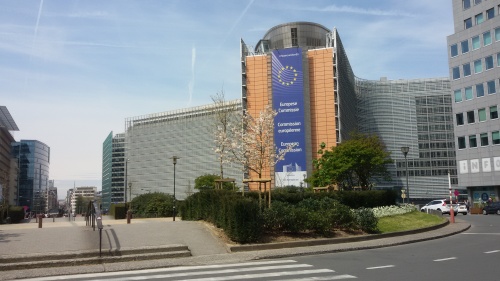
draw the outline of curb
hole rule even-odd
[[[366,241],[385,238],[416,234],[429,231],[435,230],[450,225],[448,220],[440,224],[434,226],[428,227],[405,231],[395,232],[380,234],[364,235],[351,237],[341,238],[329,238],[309,240],[298,241],[292,242],[281,242],[269,244],[256,244],[244,245],[228,246],[230,252],[238,252],[251,251],[268,250],[288,248],[317,246],[324,245],[347,243]]]

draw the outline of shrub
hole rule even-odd
[[[263,222],[259,206],[257,201],[250,198],[244,198],[238,193],[232,191],[222,190],[203,190],[194,194],[187,198],[181,207],[182,220],[196,220],[201,219],[211,223],[223,229],[226,234],[234,241],[242,243],[256,242],[261,239]]]
[[[356,219],[356,223],[359,229],[369,233],[374,233],[378,232],[378,226],[377,228],[378,221],[377,217],[374,214],[373,210],[369,208],[360,208],[358,209],[353,211],[354,214]]]
[[[19,223],[24,219],[25,211],[24,213],[24,208],[21,206],[9,206],[8,212],[9,214],[11,224],[12,223]]]
[[[373,208],[373,212],[376,217],[379,218],[389,216],[404,214],[412,212],[417,210],[417,206],[410,204],[404,204],[399,206],[393,205],[389,206],[385,206]]]

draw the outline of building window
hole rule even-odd
[[[479,49],[480,47],[480,40],[479,36],[476,36],[472,38],[472,49],[475,50]]]
[[[477,84],[476,87],[476,97],[480,97],[484,96],[484,87],[482,83],[481,84]]]
[[[465,149],[466,147],[466,142],[465,137],[458,137],[458,148],[461,149]]]
[[[493,132],[492,133],[492,144],[500,144],[500,131],[495,131]]]
[[[496,92],[495,82],[493,79],[492,81],[488,81],[487,84],[488,94],[495,94]]]
[[[471,74],[471,70],[470,63],[465,64],[463,65],[463,69],[464,77],[472,75]]]
[[[494,8],[489,8],[491,9],[486,10],[486,18],[489,19],[490,19],[494,18],[495,14],[494,12]]]
[[[486,46],[491,44],[492,42],[491,34],[490,31],[486,31],[488,32],[483,33],[483,46]]]
[[[291,35],[292,47],[297,47],[298,45],[298,41],[297,28],[291,28]]]
[[[465,99],[467,100],[471,100],[473,98],[473,94],[472,87],[466,87],[465,90]]]
[[[488,133],[481,133],[480,136],[481,146],[487,146],[488,144]]]
[[[453,81],[454,80],[455,80],[460,78],[460,72],[459,67],[454,67],[452,70]]]
[[[464,11],[465,9],[469,9],[471,7],[471,3],[470,0],[462,0],[463,6]]]
[[[484,18],[482,13],[481,13],[475,16],[475,24],[477,25],[482,23],[483,21],[484,23]]]
[[[486,120],[486,109],[484,108],[480,108],[482,109],[478,109],[478,116],[479,122],[487,121]]]
[[[469,146],[470,148],[474,148],[477,147],[477,142],[476,135],[470,135],[469,138]]]
[[[455,90],[454,93],[455,98],[455,102],[457,103],[462,101],[462,95],[461,90]]]
[[[500,39],[500,27],[496,27],[498,28],[495,28],[495,41],[499,41]]]
[[[497,66],[500,67],[500,53],[497,53]]]
[[[483,71],[482,67],[482,63],[481,59],[474,61],[474,70],[475,74],[481,73]]]
[[[491,106],[490,109],[490,119],[496,119],[498,118],[498,114],[497,107],[495,104],[495,106]]]
[[[472,27],[472,20],[473,19],[469,18],[465,20],[464,21],[464,28],[467,29]]]
[[[461,42],[462,55],[463,54],[469,52],[469,47],[468,40],[465,40]]]
[[[474,111],[469,111],[467,112],[467,116],[468,124],[476,123],[475,122],[475,120]]]
[[[474,4],[477,5],[481,3],[483,1],[481,0],[474,0]]]
[[[458,55],[458,49],[457,44],[454,44],[450,46],[450,53],[451,57],[454,57]]]
[[[494,67],[493,58],[492,56],[489,56],[485,57],[485,70],[488,70],[493,68]]]
[[[464,125],[464,120],[463,113],[457,113],[456,116],[456,122],[457,126]]]

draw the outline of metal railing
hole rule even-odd
[[[85,215],[86,225],[88,226],[90,225],[93,229],[95,232],[96,225],[99,231],[99,255],[101,258],[102,254],[102,231],[103,227],[102,222],[102,215],[99,206],[98,202],[94,201],[90,201],[88,205],[86,214]]]

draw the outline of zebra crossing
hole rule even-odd
[[[206,265],[196,266],[186,266],[135,271],[115,272],[102,273],[52,277],[29,279],[33,281],[68,280],[114,281],[153,280],[217,281],[236,280],[278,280],[297,281],[320,280],[344,280],[357,278],[356,276],[345,274],[338,274],[333,269],[320,268],[316,268],[312,265],[303,263],[299,263],[294,260],[263,260],[261,261],[227,264]]]

